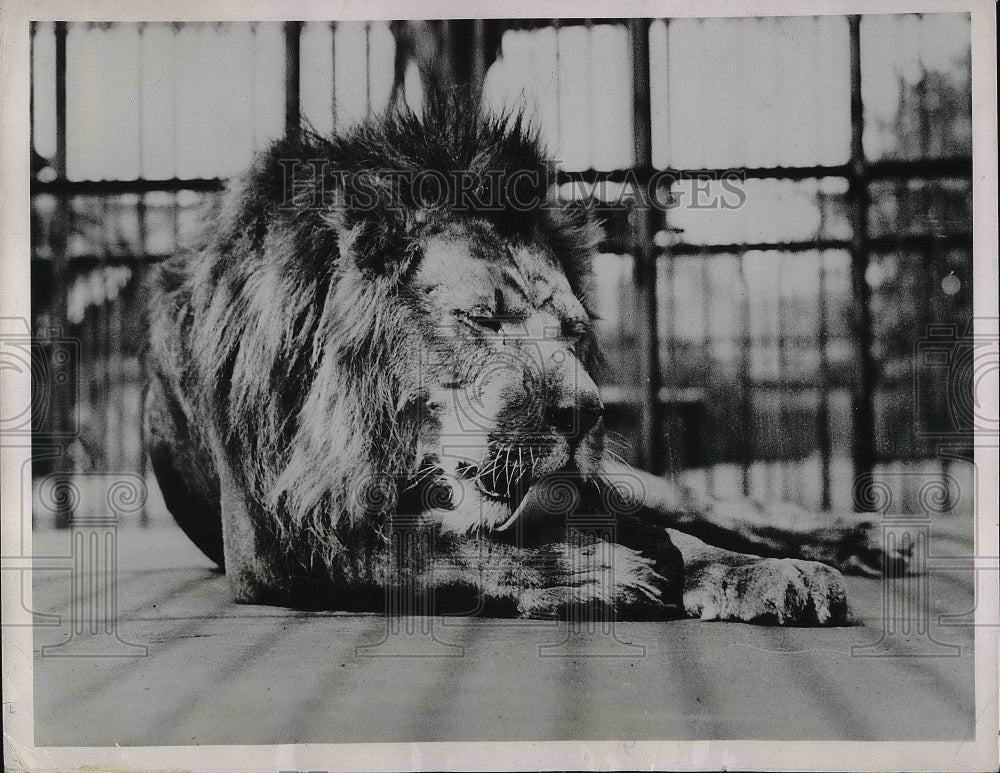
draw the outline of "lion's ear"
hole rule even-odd
[[[401,205],[399,192],[391,179],[370,173],[363,173],[352,176],[345,190],[342,207],[344,225],[351,234],[351,256],[357,267],[363,271],[381,275],[401,276],[411,257],[407,249],[410,240],[406,209]]]
[[[558,201],[550,202],[543,226],[549,246],[560,262],[574,292],[592,317],[595,286],[593,270],[593,260],[605,236],[602,225],[595,215],[591,202],[582,198],[566,202]]]
[[[560,258],[581,263],[589,264],[605,237],[603,225],[596,215],[592,201],[585,199],[576,199],[565,201],[556,199],[549,202],[545,226],[550,243]]]

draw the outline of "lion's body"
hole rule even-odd
[[[842,582],[837,573],[816,563],[772,561],[721,550],[684,536],[671,541],[665,509],[648,506],[644,477],[612,473],[605,463],[600,396],[591,376],[595,361],[587,291],[597,232],[588,217],[548,206],[548,163],[520,122],[456,112],[452,103],[434,103],[425,115],[400,114],[373,121],[342,137],[307,136],[274,144],[215,214],[203,246],[164,265],[155,283],[150,310],[152,377],[146,400],[146,429],[152,463],[171,513],[200,549],[227,569],[236,600],[364,608],[377,604],[384,590],[405,585],[455,610],[528,615],[560,614],[570,605],[599,603],[625,615],[698,614],[710,618],[837,623],[846,613]],[[445,199],[412,182],[430,170],[447,182]]]

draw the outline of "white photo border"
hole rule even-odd
[[[976,740],[963,742],[603,741],[484,743],[429,743],[250,746],[151,747],[34,747],[32,628],[3,626],[3,701],[4,757],[9,770],[47,770],[99,766],[121,770],[344,770],[487,769],[536,770],[561,769],[974,770],[997,769],[998,649],[997,582],[979,583],[975,634]],[[314,19],[370,20],[403,18],[542,17],[676,17],[963,12],[971,13],[972,47],[973,128],[974,319],[998,319],[996,28],[995,5],[987,0],[903,0],[899,2],[756,0],[709,6],[689,0],[546,0],[387,2],[228,0],[121,0],[5,0],[0,6],[0,271],[0,316],[29,318],[29,22],[47,20],[186,21]],[[981,473],[975,497],[977,557],[998,557],[997,439],[977,438],[975,462]],[[30,455],[30,447],[0,447],[2,545],[25,540],[30,555],[30,512],[21,512],[18,474]],[[2,608],[5,621],[17,617],[23,584],[30,588],[30,570],[4,572]],[[21,403],[31,387],[26,376],[0,372],[0,403]],[[996,393],[984,409],[996,415]]]

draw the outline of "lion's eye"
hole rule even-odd
[[[578,321],[567,321],[563,323],[562,330],[563,337],[568,341],[573,352],[578,358],[585,359],[589,356],[593,338],[592,330],[586,322]]]
[[[475,326],[488,330],[494,333],[499,333],[504,323],[503,319],[497,317],[486,315],[469,315],[468,318]]]
[[[476,307],[471,310],[455,310],[453,315],[473,328],[482,331],[487,331],[495,334],[500,332],[503,325],[507,320],[505,317],[497,315],[493,310],[486,307]]]

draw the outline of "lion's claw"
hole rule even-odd
[[[780,625],[839,625],[847,621],[846,589],[843,576],[838,571],[818,562],[792,559],[757,559],[733,565],[719,564],[703,567],[696,582],[689,584],[684,594],[684,607],[688,614],[706,620],[737,620],[749,622],[771,622]]]

